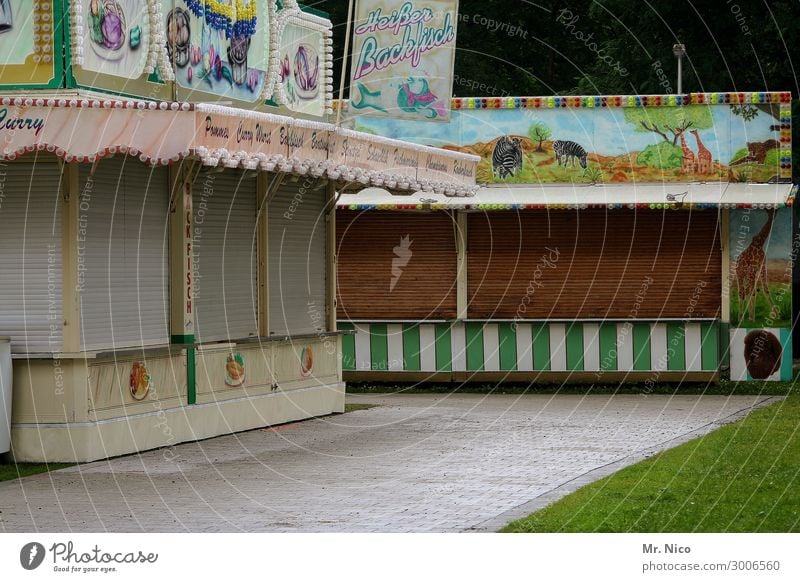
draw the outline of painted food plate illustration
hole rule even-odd
[[[132,368],[129,380],[129,387],[131,395],[135,400],[140,401],[146,397],[151,387],[151,379],[148,371],[145,365],[140,362],[134,362]]]
[[[130,51],[136,51],[143,42],[143,32],[141,27],[135,22],[129,22],[129,16],[135,21],[142,16],[135,14],[126,14],[125,5],[130,9],[134,6],[121,0],[90,0],[88,8],[87,21],[88,35],[91,40],[90,44],[95,54],[105,61],[114,62],[123,60]],[[143,17],[147,18],[146,10]]]
[[[228,387],[239,387],[243,385],[245,381],[245,366],[243,356],[238,352],[234,354],[229,354],[226,360],[225,371],[225,382]]]
[[[310,376],[313,370],[313,351],[311,346],[306,346],[302,351],[300,359],[301,361],[301,376],[305,378]]]

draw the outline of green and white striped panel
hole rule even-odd
[[[717,371],[719,364],[718,324],[711,322],[684,323],[610,322],[596,323],[590,322],[552,323],[469,322],[452,324],[442,323],[379,323],[363,324],[341,323],[340,328],[357,332],[343,338],[343,369],[351,371],[434,372],[500,372],[507,371],[530,372],[544,371],[559,372],[582,371],[592,372],[633,371]]]
[[[787,328],[736,328],[730,330],[730,379],[736,381],[755,381],[748,371],[744,351],[745,336],[752,331],[763,330],[772,333],[780,342],[782,349],[782,353],[780,365],[777,371],[765,380],[770,381],[791,381],[793,376],[792,363],[792,345],[791,330]]]

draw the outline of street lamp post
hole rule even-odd
[[[682,94],[682,61],[683,57],[686,53],[686,49],[684,44],[680,43],[673,45],[673,53],[677,59],[677,94]]]

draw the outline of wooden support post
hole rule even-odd
[[[466,319],[468,316],[468,276],[467,261],[468,257],[467,238],[467,213],[460,211],[456,211],[455,223],[454,226],[456,239],[457,257],[457,319]]]
[[[326,188],[326,206],[327,210],[326,217],[326,301],[327,327],[328,331],[333,332],[337,330],[337,301],[336,297],[337,281],[336,212],[336,190],[334,181],[328,181]]]
[[[257,180],[257,259],[258,271],[257,275],[258,287],[258,333],[260,337],[269,337],[269,272],[268,249],[268,199],[270,180],[270,175],[265,172],[259,172]]]
[[[191,162],[186,162],[171,168],[170,213],[170,268],[171,274],[170,297],[170,331],[172,344],[191,344],[195,343],[194,327],[193,280],[193,218],[192,199]]]
[[[81,351],[81,318],[80,299],[82,283],[82,276],[80,270],[80,255],[85,254],[87,242],[85,232],[81,233],[79,228],[80,216],[79,166],[77,162],[65,163],[61,182],[63,206],[62,219],[62,256],[63,346],[62,351],[66,353],[77,353]]]

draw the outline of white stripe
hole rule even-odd
[[[747,373],[746,364],[744,356],[744,340],[748,332],[747,329],[736,328],[731,330],[730,335],[730,379],[734,381],[747,381]]]
[[[584,371],[599,371],[600,367],[599,324],[593,323],[584,323],[583,326],[584,365]]]
[[[404,367],[403,338],[403,328],[401,324],[387,324],[388,362],[388,367],[389,371],[403,371]]]
[[[466,348],[466,341],[465,324],[459,323],[451,326],[451,341],[452,367],[453,371],[466,371],[467,367]]]
[[[634,366],[633,331],[633,325],[629,322],[617,323],[617,350],[618,370],[626,372],[633,370]]]
[[[359,326],[357,325],[355,329],[355,349],[356,371],[367,371],[371,370],[371,359],[370,336],[370,325],[366,324]]]
[[[697,323],[687,323],[685,326],[685,358],[687,371],[702,371],[702,335],[701,324]]]
[[[567,371],[566,338],[566,325],[562,323],[554,323],[549,326],[550,344],[551,360],[550,365],[551,371]]]
[[[435,336],[435,326],[432,324],[424,324],[420,326],[420,357],[421,371],[428,372],[436,372]]]
[[[773,374],[767,378],[767,381],[781,381],[781,366],[782,362],[779,362],[778,366],[778,370]],[[768,331],[775,335],[775,336],[782,345],[781,338],[781,329],[777,328],[769,328],[765,330]],[[787,356],[782,354],[782,358]]]
[[[532,328],[531,324],[517,324],[516,335],[517,357],[517,366],[519,371],[533,371],[533,356],[532,333]]]
[[[667,336],[667,324],[655,323],[651,325],[650,333],[651,332],[650,342],[651,348],[651,369],[655,371],[668,371]]]
[[[483,327],[483,342],[485,371],[490,372],[500,371],[499,342],[499,332],[497,324],[485,324]]]

